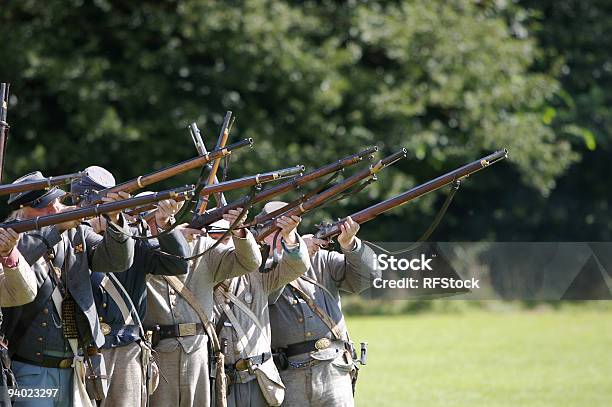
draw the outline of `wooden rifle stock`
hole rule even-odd
[[[245,177],[204,186],[200,192],[200,196],[208,194],[220,193],[236,189],[253,186],[297,175],[304,171],[304,166],[300,165],[298,166]],[[136,208],[126,214],[133,216],[139,213],[154,209],[155,209],[155,206],[149,205],[148,206]]]
[[[89,197],[85,197],[87,204],[93,204],[101,202],[101,198],[105,196],[109,193],[122,191],[130,193],[143,188],[149,185],[159,182],[195,168],[200,167],[215,159],[231,154],[233,151],[246,146],[251,146],[253,141],[249,138],[232,144],[219,150],[215,150],[204,156],[199,156],[151,173],[117,185],[113,187],[104,189]]]
[[[26,220],[20,220],[3,223],[0,227],[7,229],[12,229],[16,232],[21,233],[29,231],[37,230],[43,227],[95,216],[118,211],[137,206],[144,205],[168,199],[188,199],[194,194],[194,186],[187,186],[185,187],[163,191],[151,194],[108,203],[94,205],[45,216],[38,217]]]
[[[0,182],[2,181],[4,165],[5,151],[7,143],[9,129],[10,127],[7,122],[8,103],[9,95],[10,84],[6,83],[1,83],[0,86],[0,154]]]
[[[256,194],[251,201],[251,205],[261,202],[266,201],[273,197],[287,192],[300,187],[305,184],[332,173],[342,170],[347,167],[358,163],[366,157],[371,157],[372,154],[378,151],[378,147],[372,147],[316,169],[293,179],[277,185]],[[223,215],[230,210],[244,207],[249,202],[249,197],[246,196],[220,208],[217,208],[204,214],[195,216],[190,223],[189,228],[200,229],[216,221],[222,219]]]
[[[347,190],[354,185],[363,180],[374,177],[378,172],[385,168],[406,157],[407,151],[403,147],[402,149],[370,166],[366,169],[359,172],[330,188],[310,198],[298,206],[287,211],[282,214],[284,216],[299,216],[318,206],[322,205],[326,201],[335,196]],[[274,232],[279,229],[275,224],[275,219],[272,219],[263,224],[261,228],[254,228],[253,233],[257,241],[261,241]]]
[[[454,181],[464,179],[486,167],[506,158],[507,158],[507,150],[503,149],[438,177],[423,184],[417,186],[403,193],[357,212],[349,216],[355,221],[360,224],[364,223],[389,210],[407,203],[426,194],[441,188],[454,182]],[[327,239],[340,234],[340,225],[347,219],[345,218],[336,222],[324,224],[319,226],[319,230],[315,235],[316,238]]]
[[[215,149],[222,149],[225,145],[229,136],[229,132],[231,127],[232,112],[228,111],[226,114]],[[207,185],[213,184],[217,178],[216,175],[219,168],[221,161],[220,157],[219,159],[214,160],[210,169],[209,175],[207,181]],[[198,201],[197,212],[200,214],[204,213],[207,207],[210,195],[206,194],[201,196],[199,203]],[[220,196],[216,199],[220,200]]]
[[[70,184],[74,180],[83,177],[85,173],[80,172],[76,173],[46,178],[38,180],[21,182],[9,184],[0,185],[0,195],[6,195],[20,192],[44,189],[49,189],[55,186]]]

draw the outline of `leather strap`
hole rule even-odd
[[[312,311],[316,313],[319,317],[330,330],[334,336],[336,340],[343,340],[342,332],[341,332],[339,327],[325,311],[315,303],[313,299],[305,292],[304,292],[296,281],[293,281],[288,284],[294,289],[294,291],[298,293],[311,309]]]

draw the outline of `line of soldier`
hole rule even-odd
[[[29,406],[222,406],[352,406],[358,359],[341,311],[340,291],[358,293],[368,288],[375,277],[372,250],[356,236],[360,225],[347,218],[337,239],[342,253],[321,248],[328,242],[297,233],[300,217],[278,217],[279,234],[266,237],[271,252],[263,254],[250,230],[238,227],[246,221],[247,211],[231,210],[207,232],[181,225],[167,232],[182,204],[171,200],[160,202],[149,222],[120,212],[82,221],[73,221],[21,234],[0,228],[0,303],[3,312],[2,331],[3,394],[0,405]],[[12,219],[27,219],[60,212],[67,208],[61,202],[65,191],[56,188],[12,194],[8,199]],[[103,190],[116,184],[111,172],[96,166],[85,169],[86,176],[71,183],[72,194]],[[57,394],[51,398],[17,397],[9,401],[8,388],[19,389],[57,389]],[[271,213],[287,204],[276,201],[266,203],[260,216]],[[113,193],[103,199],[108,202],[127,198],[126,193]],[[19,178],[17,182],[44,178],[39,171]],[[225,230],[234,225],[230,235],[217,231]]]

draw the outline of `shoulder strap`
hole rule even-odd
[[[339,327],[325,311],[315,303],[313,299],[304,291],[302,289],[295,280],[289,283],[289,284],[304,300],[314,313],[315,312],[330,330],[336,339],[337,340],[343,340],[342,333]]]
[[[181,295],[186,302],[191,306],[198,316],[211,342],[211,346],[216,353],[221,351],[219,340],[213,325],[195,296],[176,276],[162,276],[172,288]]]
[[[332,299],[336,300],[334,296],[328,288],[314,279],[306,275],[303,275],[299,277],[308,282],[319,287],[325,291]]]

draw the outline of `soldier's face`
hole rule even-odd
[[[29,219],[34,217],[51,215],[56,214],[60,212],[66,208],[65,206],[60,203],[59,199],[56,199],[46,206],[47,207],[39,208],[25,207],[23,212],[25,217]]]

